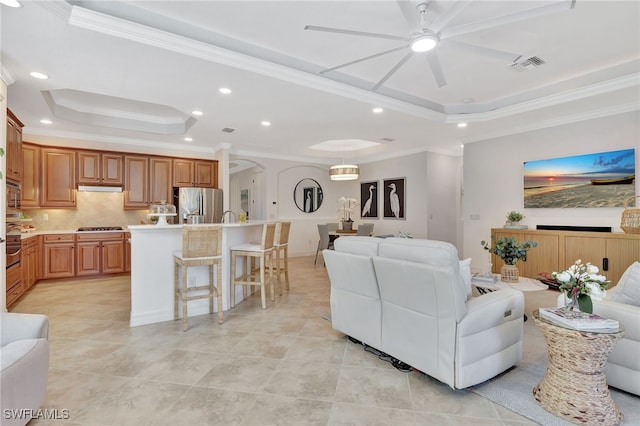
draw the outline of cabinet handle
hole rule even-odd
[[[608,271],[609,269],[609,259],[605,257],[605,258],[602,259],[602,270],[604,271]]]

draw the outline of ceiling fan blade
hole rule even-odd
[[[447,40],[445,44],[455,46],[456,48],[464,50],[470,53],[490,57],[510,64],[515,62],[522,57],[522,54],[514,53],[482,46],[473,45],[466,43],[458,41],[451,40]]]
[[[495,27],[508,24],[570,9],[574,7],[576,0],[565,0],[560,2],[556,2],[530,9],[480,21],[462,25],[443,30],[440,34],[440,39],[444,39]]]
[[[446,79],[440,63],[439,58],[435,50],[431,50],[426,56],[428,62],[432,72],[432,74],[439,88],[447,85]]]
[[[420,15],[416,8],[416,3],[412,1],[404,0],[397,0],[398,7],[399,7],[406,21],[411,29],[411,31],[415,31],[420,29],[421,25]]]
[[[405,45],[395,48],[391,49],[375,54],[365,57],[348,62],[337,66],[320,71],[320,74],[324,74],[331,71],[351,65],[367,60],[375,58],[383,55],[401,50],[408,47]]]
[[[316,26],[312,26],[308,25],[303,28],[307,30],[319,31],[335,33],[351,35],[377,38],[393,40],[409,41],[409,38],[400,36],[385,34],[377,33],[365,32],[335,28]]]
[[[441,32],[446,25],[461,12],[471,3],[471,0],[460,0],[456,2],[443,13],[439,16],[429,25],[429,29],[436,33]]]
[[[411,51],[405,55],[376,85],[373,86],[372,90],[376,90],[380,87],[398,70],[413,56],[414,52]]]

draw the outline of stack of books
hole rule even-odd
[[[540,317],[550,320],[549,321],[558,323],[577,330],[586,331],[595,331],[609,329],[613,329],[614,330],[619,328],[619,322],[616,320],[604,318],[596,314],[592,314],[581,312],[575,313],[569,312],[563,308],[539,308]]]

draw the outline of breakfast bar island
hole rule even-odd
[[[133,225],[128,227],[131,237],[131,302],[130,327],[147,324],[174,320],[174,252],[182,250],[182,225]],[[222,310],[228,310],[230,306],[231,273],[230,269],[231,259],[230,248],[235,245],[260,240],[264,221],[248,221],[244,223],[223,224],[222,253],[222,281],[221,285],[223,302]],[[204,285],[209,280],[206,266],[189,267],[188,277],[189,286]],[[207,298],[190,302],[188,311],[189,317],[209,313],[209,306]],[[243,300],[242,288],[238,288],[235,297],[236,302]],[[218,312],[220,308],[215,300],[214,311]]]

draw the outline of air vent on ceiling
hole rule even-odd
[[[222,129],[221,130],[221,131],[227,133],[231,133],[235,131],[236,129],[226,127]]]
[[[388,142],[392,142],[395,140],[392,138],[384,137],[380,139],[380,140]]]
[[[520,72],[529,70],[541,66],[547,62],[536,56],[534,56],[529,58],[520,60],[511,64],[510,63],[510,67],[515,70]]]

